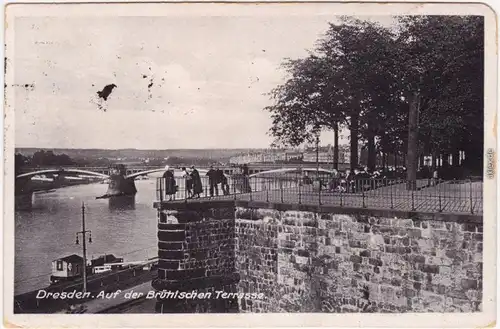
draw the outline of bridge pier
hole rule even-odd
[[[110,176],[110,180],[108,185],[108,189],[106,193],[103,197],[107,198],[121,196],[133,196],[137,193],[137,189],[135,185],[135,181],[134,178],[125,178],[125,175],[115,174]]]
[[[110,197],[108,202],[110,211],[111,210],[126,210],[135,209],[135,195],[121,195],[123,196],[118,196]]]

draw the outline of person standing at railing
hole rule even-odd
[[[199,173],[193,164],[191,167],[191,175],[193,182],[193,197],[195,197],[199,198],[201,193],[203,192],[203,188],[201,180]]]
[[[313,182],[311,178],[309,176],[307,170],[306,172],[305,170],[304,175],[302,178],[302,185],[311,185]]]
[[[182,167],[182,169],[183,177],[185,178],[186,190],[187,194],[187,198],[192,198],[193,194],[193,179],[190,174],[185,167]]]
[[[247,165],[248,164],[243,164],[242,169],[241,167],[242,172],[243,186],[243,193],[247,193],[251,192],[251,188],[249,178],[249,169]]]
[[[435,167],[432,175],[431,184],[432,186],[436,186],[439,179],[439,175],[437,167],[436,169]]]
[[[351,193],[353,193],[355,189],[355,174],[350,170],[346,170],[345,175],[346,175],[345,180],[346,181],[345,186],[346,184],[345,188],[346,192]]]
[[[217,177],[217,181],[220,182],[222,191],[224,195],[228,195],[229,193],[229,186],[227,178],[222,170],[218,167],[216,167]]]
[[[334,191],[336,190],[338,185],[339,185],[339,180],[340,176],[338,170],[334,169],[333,169],[331,174],[330,176],[329,189],[330,191]]]
[[[210,168],[207,173],[206,176],[208,176],[210,189],[209,188],[210,197],[213,197],[214,195],[214,189],[217,197],[219,195],[218,188],[219,179],[218,175],[219,176],[216,170],[214,170],[213,166],[210,166]]]
[[[248,176],[249,174],[249,169],[247,165],[248,164],[243,164],[242,168],[242,172],[244,176]]]
[[[171,201],[176,192],[176,184],[173,171],[171,170],[170,170],[169,166],[166,166],[165,169],[166,170],[164,174],[163,173],[163,177],[165,180],[165,193],[168,197],[169,195],[169,200]]]

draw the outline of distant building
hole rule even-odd
[[[229,160],[229,163],[234,165],[248,163],[270,163],[287,161],[298,160],[302,159],[302,152],[294,150],[268,150],[268,151],[252,153],[245,154],[231,157]]]
[[[325,163],[333,163],[334,159],[333,157],[334,153],[334,148],[331,144],[327,147],[320,147],[318,154],[318,162]],[[338,149],[338,163],[349,163],[350,159],[350,149],[348,145],[339,145]],[[316,162],[316,150],[309,148],[303,155],[303,162]]]
[[[303,154],[303,161],[306,162],[316,162],[316,161],[318,157],[318,162],[325,163],[332,163],[333,161],[333,155],[331,155],[326,152],[318,152],[318,154],[315,152],[308,152]]]
[[[51,281],[53,282],[66,281],[74,279],[82,275],[83,273],[83,258],[73,253],[72,255],[57,259],[52,262],[52,270]]]

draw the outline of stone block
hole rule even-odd
[[[182,230],[159,230],[157,234],[158,239],[163,242],[181,242],[185,240],[186,236],[186,231]]]
[[[355,255],[351,255],[350,258],[350,260],[352,263],[359,264],[362,262],[362,257]]]
[[[477,289],[478,287],[478,283],[476,280],[466,279],[462,279],[461,282],[461,287],[465,290],[473,289]]]
[[[421,271],[427,273],[435,273],[435,274],[439,273],[439,266],[435,265],[422,264]]]

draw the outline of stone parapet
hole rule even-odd
[[[158,278],[151,283],[157,291],[157,305],[156,310],[163,313],[202,312],[229,312],[237,309],[237,300],[233,298],[221,298],[217,292],[236,292],[236,284],[238,277],[235,267],[235,231],[234,208],[210,208],[163,210],[158,210]]]
[[[236,246],[236,266],[241,278],[237,290],[244,292],[264,292],[266,300],[241,299],[241,311],[252,312],[476,312],[481,311],[482,291],[482,224],[479,219],[470,223],[415,218],[379,217],[360,214],[342,214],[305,211],[247,208],[236,208],[236,226],[238,242]]]
[[[482,310],[483,260],[483,216],[397,211],[393,210],[281,204],[247,201],[205,200],[197,202],[169,204],[156,204],[158,211],[158,278],[152,283],[157,292],[174,293],[170,296],[158,296],[157,311],[162,313],[175,312],[449,312],[478,312]],[[179,298],[175,291],[189,293],[196,298]],[[236,293],[237,297],[219,298],[221,293]],[[264,298],[252,298],[253,293],[263,294]]]

